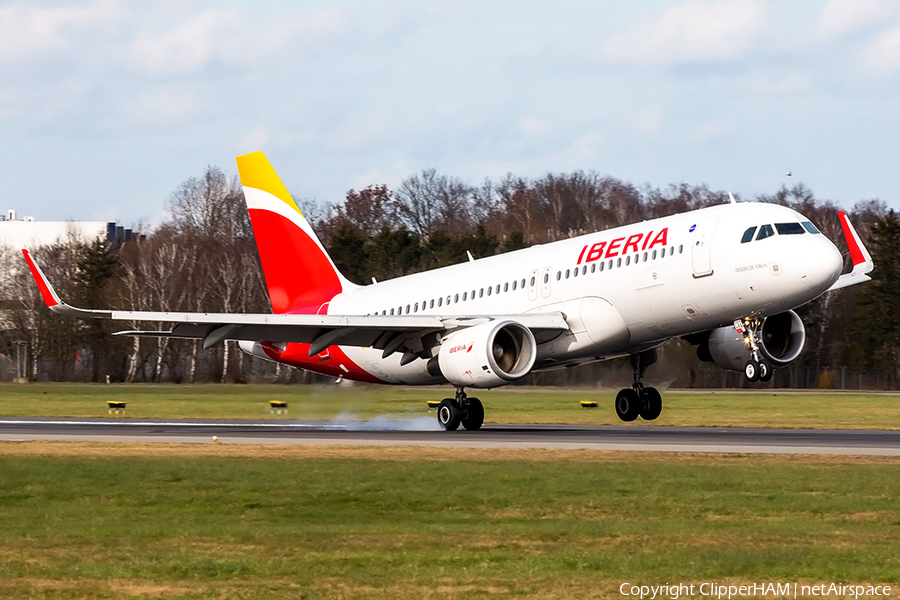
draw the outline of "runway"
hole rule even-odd
[[[430,417],[408,420],[375,419],[362,422],[340,422],[277,420],[221,420],[101,418],[28,418],[2,417],[0,421],[0,442],[37,441],[211,443],[214,435],[221,444],[363,445],[501,448],[535,448],[670,452],[900,456],[900,431],[674,427],[653,426],[517,425],[488,424],[482,430],[447,432],[435,430],[436,422]]]

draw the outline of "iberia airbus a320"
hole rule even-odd
[[[201,339],[205,348],[234,339],[246,353],[311,371],[363,382],[408,385],[451,384],[457,393],[439,404],[436,418],[445,430],[480,429],[484,420],[483,404],[464,390],[494,388],[520,379],[529,373],[629,355],[634,371],[634,385],[617,393],[614,406],[622,421],[657,419],[663,407],[658,390],[643,385],[644,372],[656,359],[656,347],[677,336],[697,345],[698,356],[728,370],[743,371],[749,381],[768,380],[776,369],[796,360],[805,343],[805,327],[794,309],[829,291],[868,280],[874,263],[843,211],[840,219],[853,263],[852,271],[842,275],[842,255],[808,218],[790,208],[762,203],[731,203],[616,228],[364,286],[355,285],[342,276],[263,153],[255,152],[236,159],[271,303],[272,314],[214,314],[80,309],[64,304],[26,250],[24,254],[46,304],[57,313],[74,317],[174,323],[171,331],[122,331],[126,335]]]

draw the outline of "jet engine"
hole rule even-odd
[[[798,357],[805,344],[805,330],[802,320],[793,310],[765,318],[760,334],[759,347],[763,358],[774,367],[786,366]],[[726,326],[711,331],[707,342],[698,346],[698,356],[703,360],[714,363],[726,370],[742,371],[745,365],[751,358],[750,347],[743,334],[736,331],[733,326]]]
[[[478,388],[489,388],[501,386],[521,378],[531,370],[536,359],[537,347],[533,334],[527,327],[515,321],[491,321],[453,332],[442,341],[437,358],[429,360],[429,371],[434,375],[442,375],[446,380],[454,385]]]

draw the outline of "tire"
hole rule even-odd
[[[760,376],[760,366],[758,362],[751,360],[746,363],[744,368],[744,372],[746,379],[750,382],[755,382],[759,380]]]
[[[616,397],[615,404],[616,415],[624,422],[630,422],[635,420],[639,415],[642,404],[636,392],[633,389],[627,388],[619,391]]]
[[[472,431],[480,429],[482,427],[484,420],[484,410],[482,402],[477,398],[470,397],[468,400],[468,410],[466,416],[462,418],[461,422],[463,427],[467,430]]]
[[[774,369],[767,363],[763,361],[764,362],[760,362],[760,371],[759,380],[763,382],[767,382],[771,380],[774,373]]]
[[[646,397],[639,415],[645,420],[650,421],[657,419],[661,413],[662,409],[662,399],[660,393],[655,388],[649,387],[644,389]]]
[[[438,422],[443,429],[447,431],[454,431],[458,429],[460,424],[462,415],[461,410],[457,402],[453,399],[445,398],[439,405],[437,409],[437,418]]]

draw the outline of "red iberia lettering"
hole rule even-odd
[[[614,257],[619,255],[618,251],[621,243],[626,238],[622,237],[621,238],[617,238],[611,241],[607,247],[606,258]]]
[[[603,252],[606,242],[605,241],[596,243],[591,247],[590,251],[587,256],[585,262],[592,262],[602,258],[603,256]]]
[[[652,249],[654,246],[658,245],[667,246],[667,234],[668,228],[665,228],[659,232],[648,247]]]
[[[642,247],[641,250],[645,250],[650,239],[652,232],[653,234],[652,230],[648,232],[644,239],[644,242]]]
[[[588,246],[584,246],[584,247],[579,255],[578,260],[576,264],[581,264],[583,258],[586,250],[587,250]]]
[[[622,254],[628,253],[629,246],[634,248],[634,252],[638,252],[638,243],[643,235],[644,234],[634,234],[628,238],[624,246]]]

